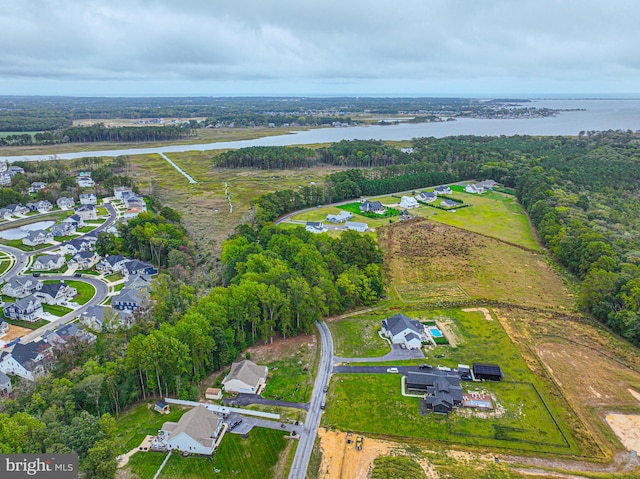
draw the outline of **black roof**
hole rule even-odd
[[[473,370],[475,375],[479,374],[486,375],[502,376],[502,372],[500,366],[496,364],[473,363]]]

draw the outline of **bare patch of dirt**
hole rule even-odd
[[[620,441],[629,451],[633,450],[640,451],[640,415],[608,414],[605,419]]]
[[[31,332],[31,330],[27,328],[22,327],[13,325],[10,324],[6,334],[2,337],[2,341],[9,342],[17,337],[21,337]]]
[[[284,339],[276,339],[273,343],[267,344],[255,345],[247,349],[253,362],[260,363],[269,362],[286,356],[290,356],[300,349],[301,346],[305,345],[309,347],[315,347],[317,340],[315,335],[301,335],[295,337]]]
[[[640,402],[640,393],[637,392],[632,389],[628,389],[629,393],[634,397]]]

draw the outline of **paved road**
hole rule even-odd
[[[274,406],[298,408],[299,409],[309,410],[309,403],[289,402],[287,401],[266,399],[261,396],[256,394],[240,393],[234,398],[226,398],[222,401],[224,405],[235,406],[244,406],[252,404],[260,404]]]
[[[403,348],[398,344],[391,344],[392,350],[384,356],[369,358],[346,358],[334,356],[333,361],[336,362],[377,362],[390,361],[414,359],[421,359],[425,357],[422,351],[418,349],[414,350],[411,350]]]
[[[290,469],[289,479],[305,479],[318,428],[320,421],[322,411],[320,407],[325,400],[326,394],[322,389],[328,384],[332,369],[333,346],[331,334],[325,323],[316,323],[316,326],[319,330],[321,338],[321,357],[312,395],[309,411],[307,414],[306,420],[301,432],[300,441]]]

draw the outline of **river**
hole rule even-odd
[[[10,161],[25,160],[75,159],[84,157],[101,156],[111,157],[115,156],[160,153],[171,153],[191,151],[206,151],[222,149],[232,149],[255,146],[276,146],[299,145],[337,142],[343,140],[363,140],[374,139],[395,141],[423,137],[443,137],[461,135],[498,136],[525,135],[541,136],[576,135],[581,131],[629,130],[640,131],[640,100],[631,99],[611,100],[558,99],[560,100],[535,100],[524,105],[574,111],[562,111],[554,117],[523,119],[471,119],[464,118],[449,122],[412,124],[408,123],[382,126],[378,125],[336,128],[323,128],[301,131],[293,131],[289,134],[249,140],[142,148],[66,153],[54,155],[33,155],[2,157],[0,159]]]

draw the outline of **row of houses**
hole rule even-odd
[[[328,230],[323,222],[312,222],[310,221],[305,224],[305,230],[312,233],[316,234],[325,232]],[[369,226],[365,223],[357,222],[353,222],[347,221],[344,225],[344,229],[356,231],[361,232],[366,232]]]
[[[13,177],[18,174],[24,174],[24,168],[15,165],[7,166],[6,162],[1,162],[4,166],[0,168],[0,186],[5,186],[10,185]]]
[[[30,322],[34,322],[43,316],[43,304],[54,305],[59,305],[67,302],[77,295],[77,290],[67,284],[63,281],[54,281],[45,283],[27,278],[15,277],[3,286],[2,292],[10,297],[13,293],[21,295],[16,297],[16,301],[3,304],[3,312],[6,318]],[[28,287],[21,287],[28,283]]]

